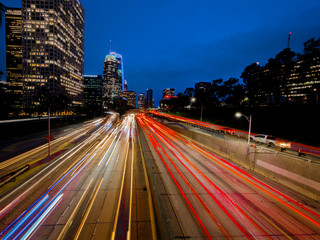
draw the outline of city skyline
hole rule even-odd
[[[254,3],[250,1],[245,3],[231,2],[227,4],[204,1],[196,6],[191,5],[191,1],[183,2],[155,1],[151,2],[141,1],[135,4],[129,0],[122,3],[98,1],[91,3],[87,0],[80,1],[85,9],[85,67],[84,74],[98,74],[102,75],[103,65],[102,61],[109,50],[120,52],[125,60],[125,78],[128,83],[128,88],[138,93],[145,92],[148,88],[152,88],[156,106],[158,106],[164,88],[176,88],[176,93],[182,92],[188,87],[193,87],[196,82],[210,82],[215,79],[222,78],[227,81],[230,77],[239,78],[244,68],[254,62],[259,62],[263,65],[272,57],[282,50],[287,47],[288,33],[292,32],[290,47],[294,52],[301,52],[303,48],[303,43],[313,37],[318,38],[318,32],[320,21],[317,15],[320,9],[320,3],[313,1],[284,1],[280,3],[273,1]],[[20,7],[20,1],[10,0],[1,2],[8,7]],[[110,11],[110,9],[121,9],[121,11]],[[4,23],[1,28],[1,37],[3,32]],[[1,57],[1,66],[4,64]]]

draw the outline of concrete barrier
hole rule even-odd
[[[190,126],[186,126],[188,129],[183,128],[176,125],[166,124],[167,126],[181,134],[192,139],[206,147],[228,159],[248,168],[249,169],[277,182],[315,200],[320,201],[320,162],[310,160],[301,157],[283,153],[268,147],[261,147],[251,144],[249,154],[247,154],[248,145],[246,141],[242,138],[225,134],[210,132],[206,132]]]

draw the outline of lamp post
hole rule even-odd
[[[201,110],[200,121],[202,121],[203,109],[203,101],[201,104]]]
[[[249,116],[249,117],[239,112],[238,112],[234,115],[238,118],[241,118],[242,116],[246,118],[248,120],[249,124],[248,140],[248,147],[247,152],[249,155],[250,151],[250,141],[251,129],[252,115]]]
[[[200,120],[201,121],[202,121],[203,111],[203,101],[201,104]],[[196,102],[196,98],[194,97],[192,97],[190,101],[192,102],[190,103],[192,103]]]

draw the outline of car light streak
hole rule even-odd
[[[30,237],[36,230],[39,226],[39,224],[41,224],[49,214],[58,204],[61,199],[63,195],[64,194],[60,194],[48,207],[37,220],[25,234],[21,239],[24,240]],[[18,237],[17,235],[16,238]]]
[[[77,204],[68,220],[60,234],[57,239],[58,240],[64,239],[63,238],[67,230],[71,225],[76,213],[77,213],[78,210],[84,199],[87,194],[90,187],[93,181],[93,178],[92,178],[87,187],[85,191],[81,197],[81,198]]]
[[[194,145],[195,149],[199,149],[199,152],[208,157],[221,166],[222,166],[237,176],[242,179],[254,186],[258,189],[266,194],[284,205],[317,226],[320,227],[320,222],[318,222],[302,212],[296,208],[295,208],[275,195],[274,193],[269,192],[262,187],[257,184],[258,183],[270,190],[277,193],[283,197],[291,202],[296,204],[300,207],[306,210],[307,209],[290,198],[288,197],[284,197],[285,195],[280,193],[280,192],[270,187],[258,180],[254,178],[240,169],[238,169],[234,166],[228,163],[224,160],[201,148],[201,147]],[[308,212],[312,213],[316,216],[318,215],[317,213],[313,213],[313,211],[309,210]],[[242,175],[238,172],[240,172],[246,176]],[[221,161],[226,164],[222,164],[220,161]],[[257,183],[253,182],[252,180],[256,181]],[[217,159],[221,160],[219,161],[217,160]],[[232,170],[235,169],[237,170]]]
[[[96,189],[87,209],[83,218],[77,232],[75,237],[74,238],[75,240],[78,239],[79,236],[81,232],[85,222],[87,218],[92,207],[94,201],[96,197],[102,183],[103,179],[104,178],[102,178],[99,183],[97,188]]]
[[[132,206],[133,188],[133,171],[134,153],[134,144],[132,138],[132,134],[130,130],[130,138],[132,146],[132,154],[131,159],[132,157],[131,166],[131,170],[130,187],[130,196],[129,205],[130,203],[129,210],[129,219],[127,235],[127,240],[129,240],[131,237],[130,233],[131,231],[131,224],[132,210]],[[133,122],[131,122],[131,128],[132,130],[132,126]]]
[[[42,202],[43,199],[48,197],[46,197],[51,190],[60,182],[70,173],[75,169],[78,169],[78,171],[72,176],[71,177],[67,183],[60,189],[53,199],[55,199],[70,183],[82,170],[92,159],[95,155],[94,153],[88,160],[87,159],[87,158],[89,154],[88,154],[84,157],[74,166],[57,181],[56,181],[54,185],[49,188],[35,203],[30,206],[28,210],[31,209],[33,209],[30,211],[34,212],[38,202]],[[9,229],[21,218],[22,218],[26,211],[21,215],[12,223],[4,230],[0,233],[0,236],[6,232]],[[23,218],[25,222],[25,220],[30,217],[30,214],[28,214]],[[78,168],[78,166],[83,163],[84,163],[79,170]],[[12,228],[15,229],[14,232],[18,229],[16,227]],[[85,160],[87,160],[86,163]]]
[[[276,193],[293,204],[301,208],[318,218],[320,218],[320,215],[289,197],[276,189],[269,186],[251,175],[247,173],[243,170],[237,167],[231,163],[225,160],[206,150],[202,147],[192,142],[182,139],[180,136],[179,138],[183,141],[202,154],[208,157],[221,166],[225,168],[234,173],[242,179],[248,182],[260,190],[273,198],[292,210],[317,226],[320,227],[320,223],[284,201],[275,195]],[[259,184],[272,192],[268,192],[257,184]],[[170,132],[174,132],[171,129]]]
[[[207,229],[206,228],[198,215],[190,202],[186,196],[183,190],[176,179],[168,166],[160,153],[157,147],[155,147],[155,149],[156,151],[163,163],[170,175],[172,179],[175,183],[180,192],[192,213],[199,225],[203,231],[205,235],[208,239],[212,239]]]
[[[155,134],[157,134],[162,141],[169,149],[172,153],[194,178],[203,188],[208,194],[219,206],[226,214],[245,235],[245,231],[239,224],[230,214],[220,203],[213,195],[208,189],[208,188],[204,186],[203,182],[197,177],[195,175],[176,154],[175,152],[171,150],[172,148],[186,161],[208,182],[223,196],[227,199],[232,206],[238,211],[239,211],[239,214],[243,216],[258,229],[266,236],[268,236],[268,235],[259,225],[255,223],[252,218],[247,215],[237,204],[235,204],[233,200],[226,194],[215,184],[204,174],[200,170],[199,168],[195,166],[195,164],[190,161],[190,160],[168,141],[168,139],[163,136],[156,131],[153,127],[160,127],[159,124],[154,121],[152,121],[152,125],[149,126],[149,128],[154,130]],[[172,140],[176,140],[172,135],[163,130],[165,128],[162,128],[162,132],[169,138]]]
[[[224,236],[229,239],[231,239],[231,238],[225,229],[210,210],[209,208],[200,197],[192,186],[188,181],[183,174],[174,163],[171,158],[167,155],[165,151],[160,145],[161,144],[157,144],[158,146],[164,153],[176,170],[194,194],[205,210]],[[165,142],[166,140],[153,129],[153,130],[158,136],[162,141],[179,161],[191,174],[197,181],[206,191],[211,197],[226,214],[246,237],[249,238],[249,237],[246,232],[238,223],[229,213],[218,201],[211,193],[203,184],[192,172],[180,159],[171,149]],[[186,158],[180,151],[179,153],[180,155],[186,159]],[[147,126],[151,129],[152,129],[152,125]]]
[[[129,150],[129,146],[128,146],[126,151],[126,155],[124,164],[122,177],[121,182],[120,190],[118,200],[116,211],[116,214],[115,214],[113,227],[110,239],[113,240],[115,239],[116,234],[116,230],[118,222],[118,221],[120,210],[121,199],[122,199],[124,185],[125,171],[127,164]]]
[[[18,219],[11,224],[3,231],[0,234],[0,236],[2,236],[4,232],[10,228],[11,226],[17,222],[17,225],[13,228],[4,236],[3,240],[5,240],[10,239],[15,232],[20,228],[22,224],[24,224],[29,217],[44,204],[44,203],[49,197],[49,195],[46,195],[29,211],[29,209],[25,211],[22,215],[19,215],[22,217],[17,218]],[[25,217],[22,218],[23,214],[26,213]]]
[[[27,152],[20,155],[12,158],[8,160],[1,163],[0,164],[0,170],[5,168],[11,165],[16,163],[22,159],[29,157],[43,150],[46,150],[48,146],[48,143],[45,144],[40,146]],[[81,130],[73,131],[72,133],[68,134],[65,136],[55,139],[52,141],[51,142],[52,146],[54,144],[56,144],[67,138],[72,138],[70,137],[76,136],[76,138],[78,138],[83,135],[85,134],[85,133],[88,129],[87,127],[83,127]]]
[[[67,152],[57,159],[56,161],[61,161],[59,160],[64,159],[63,161],[59,162],[60,163],[53,168],[51,168],[54,163],[55,162],[53,162],[47,166],[42,170],[39,172],[34,176],[19,186],[19,187],[12,191],[1,199],[1,201],[3,201],[12,195],[17,191],[27,185],[35,179],[36,177],[50,169],[51,170],[40,179],[17,197],[0,211],[0,218],[1,218],[11,210],[17,202],[17,201],[22,199],[23,196],[33,188],[40,183],[49,175],[53,172],[79,151],[83,145],[83,143],[79,143],[77,146],[70,151]],[[69,153],[69,156],[65,158],[66,157]],[[89,142],[88,140],[86,143]]]

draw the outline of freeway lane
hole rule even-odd
[[[165,229],[171,232],[174,237],[191,238],[226,239],[320,239],[320,216],[319,211],[302,204],[293,197],[289,191],[279,190],[274,183],[263,181],[240,168],[235,165],[191,142],[148,117],[141,114],[138,118],[139,125],[143,131],[155,160],[156,169],[154,174],[160,174],[166,191],[161,193],[166,195],[168,204],[157,204],[162,208],[160,213],[168,213],[162,217],[162,221],[171,221],[166,225],[172,229]],[[154,187],[161,188],[161,181],[154,181]],[[171,214],[172,210],[176,214]],[[175,217],[175,222],[171,219]]]
[[[141,170],[141,161],[136,161],[136,157],[141,155],[136,149],[141,149],[136,139],[136,125],[134,115],[129,115],[108,130],[108,122],[95,131],[92,131],[90,136],[87,140],[58,159],[56,164],[47,169],[27,186],[20,186],[20,197],[15,200],[14,195],[5,197],[7,203],[1,206],[3,216],[1,226],[1,238],[6,239],[129,239],[137,239],[143,235],[146,239],[152,239],[152,222],[150,217],[146,216],[147,205],[141,207],[140,202],[146,203],[147,195],[139,189],[146,189],[144,174]],[[62,165],[61,169],[56,166]],[[37,184],[40,180],[42,184]],[[12,217],[9,213],[14,213]]]
[[[47,191],[55,185],[55,180],[58,176],[62,181],[56,182],[57,185],[62,184],[66,177],[60,177],[72,170],[72,167],[78,166],[80,163],[78,159],[82,157],[83,159],[88,147],[90,149],[95,144],[97,144],[97,138],[95,134],[101,135],[100,134],[106,131],[106,127],[108,127],[113,121],[111,117],[110,120],[99,126],[96,130],[91,133],[94,133],[84,140],[79,142],[76,146],[38,171],[34,172],[29,177],[25,176],[25,180],[20,182],[20,184],[15,188],[9,189],[2,195],[0,208],[1,220],[1,230],[5,230],[5,226],[10,228],[10,224],[15,219],[33,203],[37,200],[35,199],[48,198],[47,196],[42,194]],[[42,148],[36,150],[26,155],[33,157],[32,153],[41,155]],[[26,154],[22,154],[22,156],[15,158],[24,160]],[[77,135],[76,139],[79,139],[79,131],[76,131],[75,135]],[[84,131],[92,130],[92,127],[89,128],[85,127]],[[20,164],[20,162],[16,162],[15,164]],[[6,230],[1,233],[3,235]],[[58,139],[59,140],[64,144],[62,140]]]

